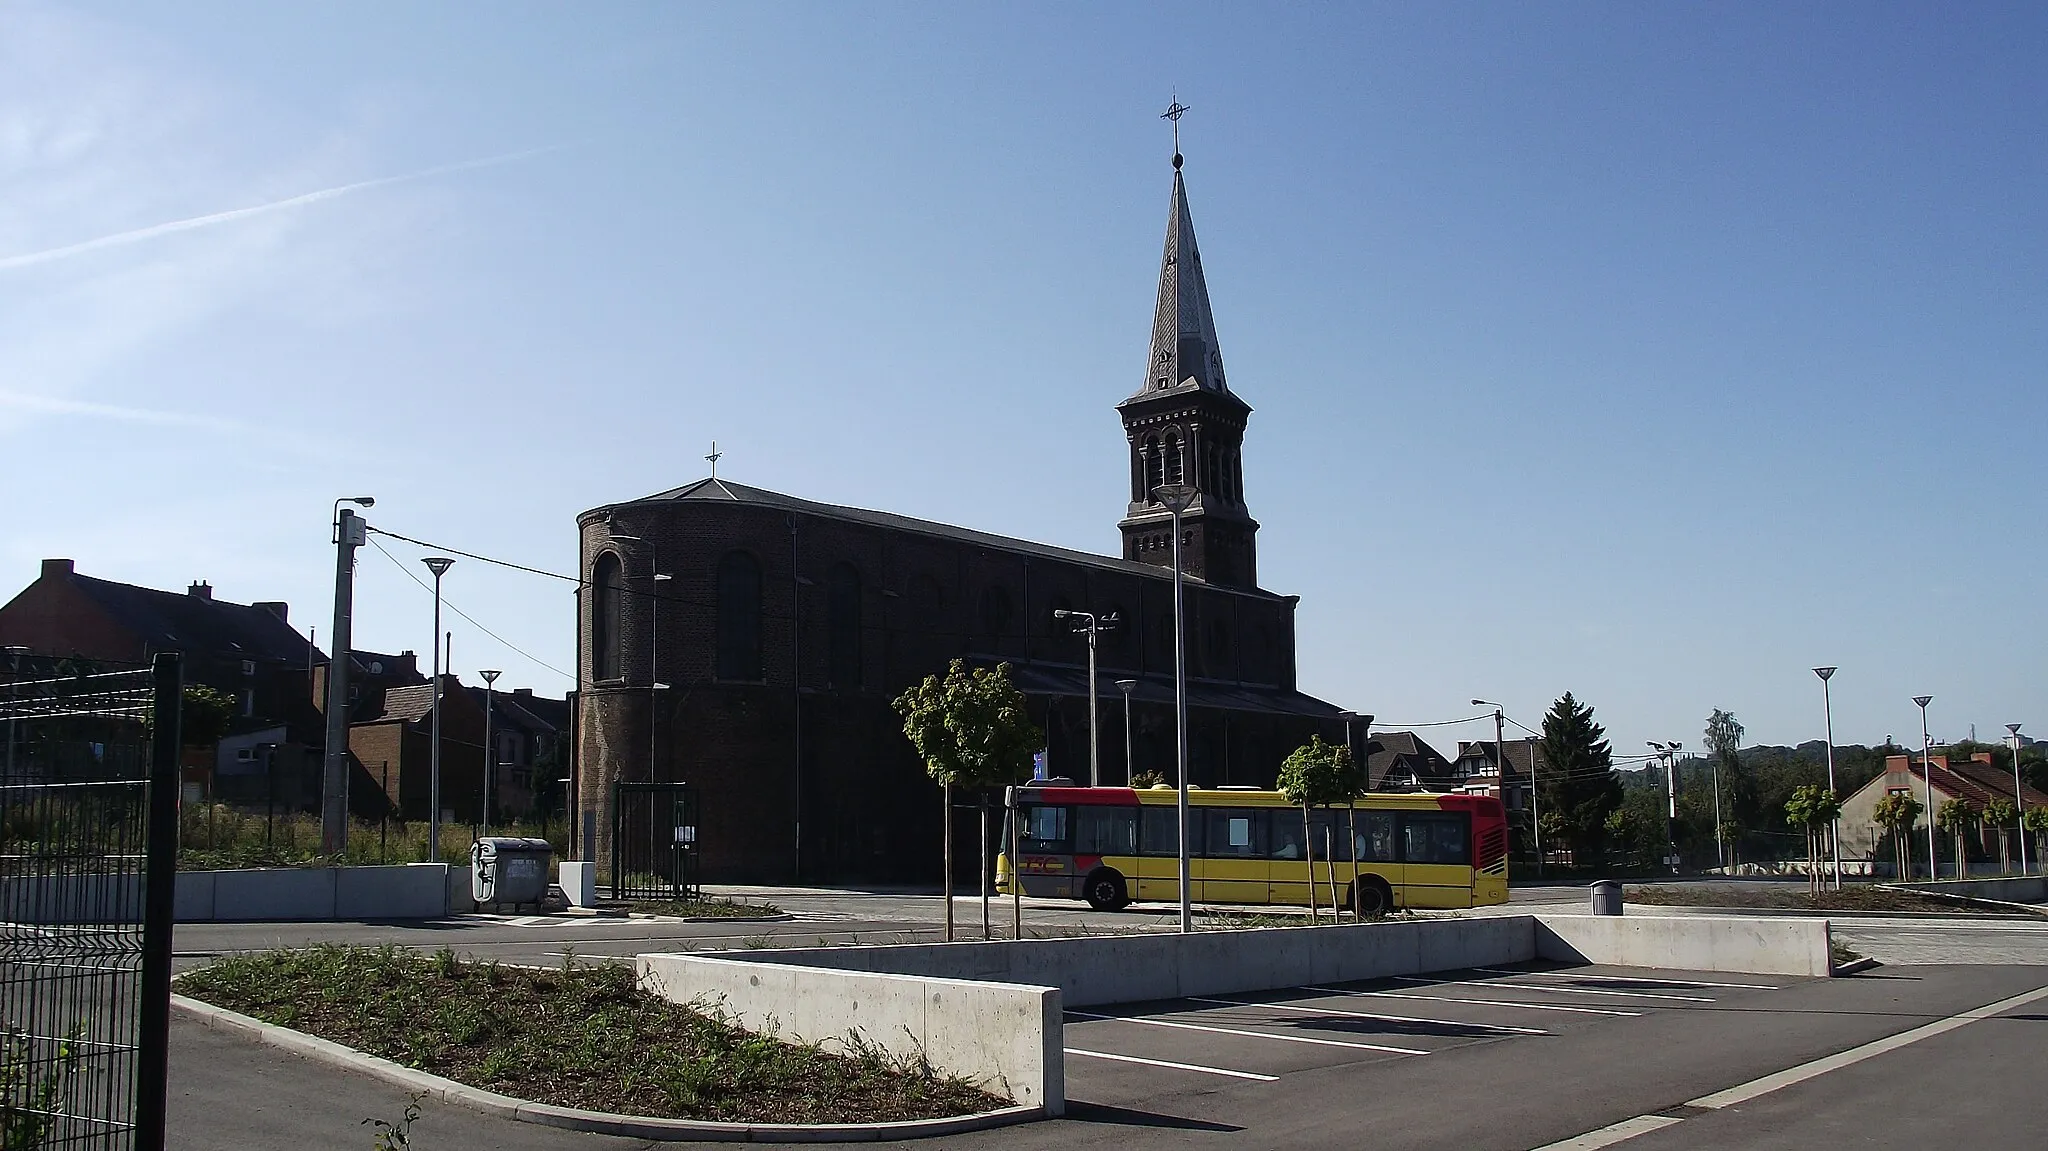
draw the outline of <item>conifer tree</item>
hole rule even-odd
[[[1544,719],[1542,752],[1544,765],[1543,805],[1546,822],[1553,819],[1579,865],[1598,865],[1603,861],[1608,818],[1623,802],[1623,787],[1612,763],[1612,752],[1603,727],[1595,721],[1592,706],[1578,702],[1569,691],[1556,702]]]

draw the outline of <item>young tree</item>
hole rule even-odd
[[[1623,802],[1623,789],[1617,772],[1613,769],[1611,749],[1602,726],[1595,722],[1593,707],[1580,703],[1568,691],[1544,717],[1542,753],[1546,774],[1543,803],[1547,837],[1552,817],[1579,864],[1600,864],[1604,850],[1607,817]]]
[[[2042,858],[2042,852],[2048,851],[2048,807],[2030,807],[2022,813],[2020,821],[2023,834],[2032,833],[2036,839],[2037,859]],[[2048,873],[2048,865],[2044,865],[2041,870]]]
[[[1007,785],[1028,778],[1035,752],[1043,745],[1043,735],[1028,717],[1024,695],[1010,681],[1007,663],[993,669],[971,668],[956,658],[944,676],[933,675],[902,693],[893,705],[904,718],[904,732],[926,766],[928,776],[941,785],[944,798],[944,892],[948,941],[954,938],[952,800],[955,786],[982,788]],[[977,868],[983,875],[983,919],[988,922],[986,872],[987,813],[982,812],[983,856]],[[1012,884],[1020,882],[1012,860]]]
[[[1326,744],[1319,735],[1312,735],[1310,744],[1298,748],[1284,760],[1278,775],[1277,790],[1301,808],[1304,830],[1305,858],[1308,864],[1311,922],[1318,922],[1318,906],[1315,888],[1314,856],[1310,809],[1352,803],[1362,789],[1348,746]],[[1334,917],[1338,914],[1332,851],[1326,840],[1324,853]]]
[[[1907,792],[1895,792],[1880,799],[1874,806],[1873,819],[1892,836],[1894,852],[1895,878],[1902,880],[1911,879],[1911,830],[1924,811],[1924,806]]]
[[[1957,878],[1967,878],[1967,867],[1966,834],[1968,829],[1976,823],[1978,816],[1976,808],[1965,799],[1959,797],[1945,800],[1937,812],[1936,821],[1938,826],[1953,836],[1956,848]],[[1938,867],[1932,867],[1931,874],[1938,878]]]
[[[1840,813],[1840,802],[1822,785],[1804,785],[1795,789],[1785,808],[1788,823],[1804,830],[1807,848],[1807,868],[1810,895],[1817,897],[1822,889],[1820,861],[1827,855],[1825,848],[1826,836]]]
[[[1718,802],[1726,805],[1722,836],[1728,847],[1730,865],[1740,864],[1741,847],[1745,831],[1760,827],[1758,790],[1753,776],[1745,767],[1740,752],[1740,744],[1746,729],[1732,713],[1716,708],[1710,715],[1704,732],[1707,748],[1716,772],[1715,796]]]
[[[2008,830],[2017,825],[2019,812],[2013,801],[2002,797],[1996,797],[1987,802],[1983,812],[1983,821],[1986,826],[1995,829],[1997,835],[2001,874],[2011,873],[2011,849]]]

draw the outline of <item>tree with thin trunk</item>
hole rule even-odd
[[[1924,806],[1907,792],[1893,792],[1885,796],[1874,805],[1873,819],[1891,835],[1894,851],[1895,878],[1902,880],[1911,879],[1911,830],[1924,811]]]
[[[1978,810],[1965,799],[1958,797],[1945,800],[1937,812],[1937,825],[1953,837],[1956,849],[1956,878],[1967,878],[1966,833],[1978,820]],[[1938,868],[1931,868],[1931,872],[1938,876]]]
[[[892,705],[904,718],[904,732],[925,765],[928,776],[941,785],[944,805],[944,893],[947,939],[954,939],[953,892],[954,859],[952,825],[954,787],[989,788],[1020,782],[1029,777],[1034,754],[1043,744],[1043,733],[1029,719],[1024,695],[1011,682],[1007,663],[993,668],[970,668],[963,660],[953,660],[944,676],[932,675],[902,693]],[[986,871],[988,863],[985,845],[977,871],[982,875],[983,919],[988,922]],[[981,815],[984,846],[987,839],[987,812],[985,803]],[[1013,885],[1020,882],[1015,860],[1011,860]]]
[[[2020,816],[2021,834],[2033,834],[2036,839],[2036,859],[2044,859],[2043,853],[2048,851],[2048,807],[2029,807]],[[2041,870],[2048,871],[2048,865],[2043,865]]]
[[[2001,874],[2009,874],[2011,870],[2011,859],[2010,830],[2017,825],[2019,812],[2013,801],[1997,796],[1986,803],[1982,816],[1984,825],[1995,830],[1997,838]]]
[[[1840,813],[1840,802],[1822,785],[1804,785],[1795,789],[1785,806],[1788,823],[1803,829],[1806,840],[1809,895],[1817,898],[1822,888],[1821,860],[1826,857],[1826,836]]]
[[[1285,759],[1278,774],[1277,789],[1301,809],[1304,829],[1304,857],[1308,865],[1309,901],[1312,923],[1319,923],[1319,905],[1316,891],[1315,858],[1310,809],[1351,802],[1358,793],[1350,752],[1347,746],[1326,744],[1319,735],[1312,735],[1311,743],[1298,748]],[[1334,916],[1336,908],[1334,869],[1330,869],[1331,900]],[[1325,858],[1331,854],[1326,844]]]
[[[1718,768],[1716,775],[1717,803],[1726,804],[1720,830],[1731,870],[1739,867],[1744,832],[1751,825],[1755,804],[1755,789],[1744,768],[1740,754],[1740,743],[1746,733],[1744,727],[1732,713],[1714,708],[1707,722],[1704,735],[1709,755]]]

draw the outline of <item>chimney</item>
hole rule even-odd
[[[534,693],[534,689],[530,687],[514,688],[511,694],[516,697],[531,697]]]
[[[280,601],[259,601],[249,606],[267,611],[276,616],[280,622],[289,623],[288,616],[288,603]]]
[[[191,584],[188,588],[189,595],[211,602],[212,598],[212,589],[209,583],[202,580]]]
[[[66,558],[47,558],[42,561],[41,568],[41,575],[45,578],[58,578],[67,577],[73,574],[75,569],[74,561]]]

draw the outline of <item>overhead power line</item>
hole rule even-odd
[[[451,602],[443,594],[441,601],[444,606],[510,650],[538,666],[571,680],[575,678],[572,674],[554,666],[507,640],[476,620]],[[382,546],[380,542],[371,539],[371,545],[393,563],[409,579],[431,593],[433,589],[401,561]],[[442,638],[436,635],[434,642],[439,645]]]

